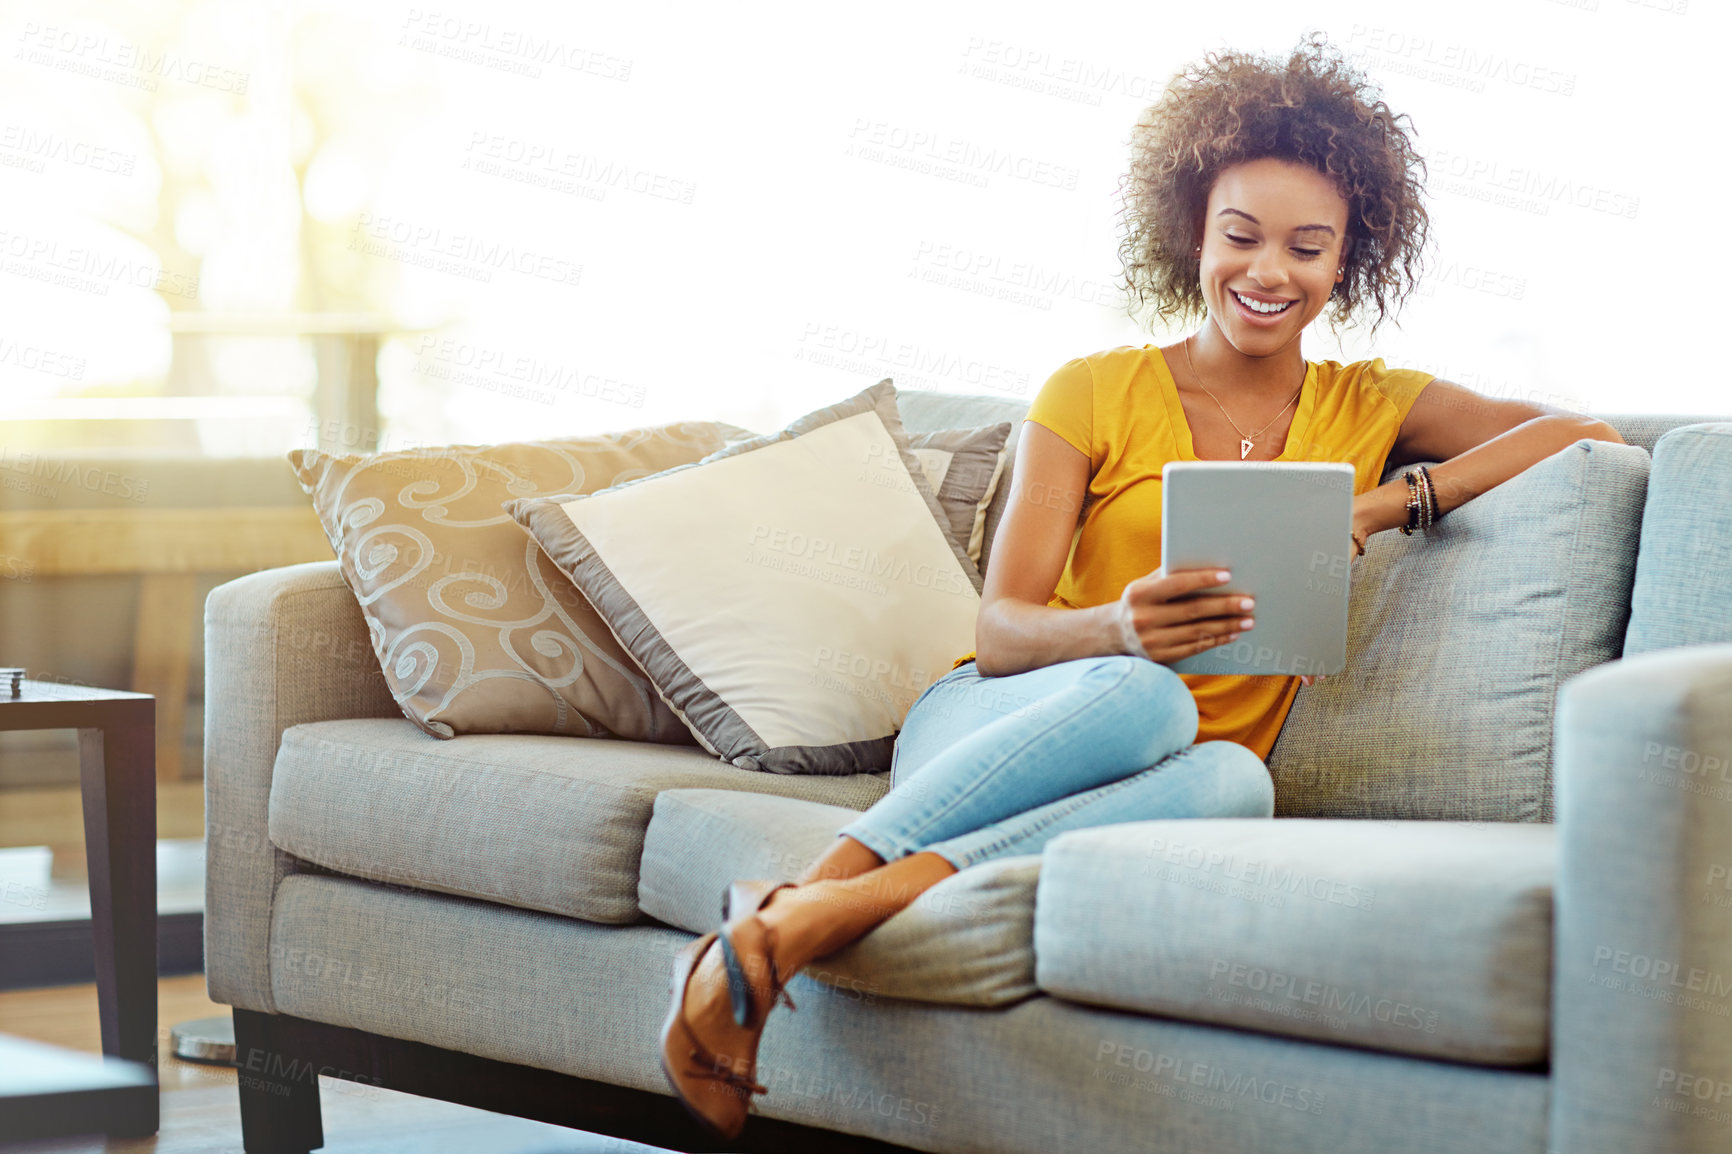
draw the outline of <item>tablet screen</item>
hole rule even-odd
[[[1169,664],[1180,674],[1338,674],[1345,666],[1349,577],[1354,549],[1351,537],[1354,472],[1352,465],[1335,462],[1200,462],[1169,462],[1163,470],[1162,563],[1167,573],[1196,568],[1225,568],[1233,574],[1229,585],[1205,589],[1200,595],[1243,593],[1256,598],[1255,627],[1235,641]]]

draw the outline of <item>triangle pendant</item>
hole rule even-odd
[[[1246,459],[1253,445],[1252,441],[1247,438],[1242,438],[1240,443],[1242,460]]]

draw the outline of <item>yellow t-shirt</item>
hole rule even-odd
[[[1161,472],[1166,461],[1198,459],[1173,377],[1156,345],[1115,347],[1067,362],[1048,379],[1031,404],[1025,419],[1046,427],[1089,456],[1091,473],[1081,528],[1049,605],[1085,609],[1117,600],[1127,583],[1156,569],[1161,563]],[[1399,430],[1417,396],[1434,376],[1417,370],[1388,369],[1381,358],[1344,365],[1334,361],[1309,362],[1296,411],[1279,461],[1342,461],[1355,466],[1355,494],[1376,488]],[[1180,675],[1197,701],[1200,718],[1197,742],[1222,739],[1238,742],[1267,758],[1299,687],[1298,677],[1227,675]],[[953,669],[976,656],[972,651],[953,662]]]

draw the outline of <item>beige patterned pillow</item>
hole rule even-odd
[[[360,602],[376,655],[403,713],[431,735],[518,732],[621,738],[689,746],[694,740],[586,600],[503,507],[507,501],[556,494],[586,494],[692,462],[754,433],[723,422],[693,421],[568,439],[483,446],[459,445],[361,456],[298,449],[288,456],[327,533],[347,583]]]

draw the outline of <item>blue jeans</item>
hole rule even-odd
[[[987,678],[969,660],[928,686],[910,709],[894,745],[890,792],[839,832],[856,839],[888,862],[917,851],[937,853],[959,869],[996,857],[1037,853],[1052,837],[1071,830],[1137,820],[1196,817],[1273,817],[1273,785],[1266,767],[1258,755],[1239,743],[1216,740],[1193,745],[1199,720],[1194,698],[1179,676],[1165,665],[1125,654],[1071,660],[1017,674]]]

